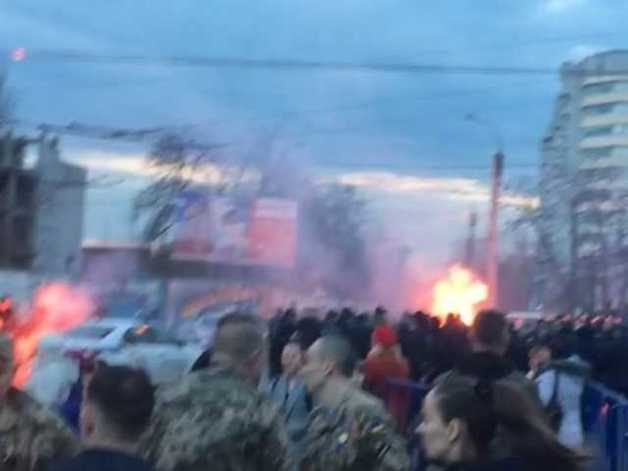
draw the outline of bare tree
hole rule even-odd
[[[327,257],[331,266],[324,266],[323,284],[340,296],[349,296],[365,290],[369,286],[368,266],[365,243],[364,232],[366,221],[366,203],[357,194],[353,187],[342,185],[323,185],[315,188],[307,198],[303,200],[301,222],[304,226],[303,230],[311,240],[305,242],[305,249],[315,246],[323,249],[324,254],[314,251],[314,257],[302,257],[301,262],[305,271],[318,270],[325,265],[321,257]]]
[[[174,225],[175,210],[177,197],[185,190],[195,185],[202,185],[219,187],[221,183],[216,177],[216,166],[211,164],[215,162],[214,151],[221,146],[215,145],[203,145],[175,134],[168,134],[160,138],[151,150],[147,157],[147,173],[154,175],[154,181],[139,193],[134,202],[134,214],[136,219],[143,221],[143,237],[145,241],[150,242],[156,241],[166,234]]]

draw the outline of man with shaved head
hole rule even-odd
[[[406,471],[411,468],[404,441],[396,432],[394,422],[379,400],[356,387],[350,379],[356,366],[356,356],[349,342],[342,337],[333,335],[323,337],[315,342],[308,350],[306,356],[306,364],[300,373],[313,399],[315,408],[311,415],[311,422],[305,442],[305,455],[302,466],[309,471],[374,470]]]
[[[4,334],[0,334],[0,469],[9,469],[35,471],[47,469],[51,463],[72,457],[78,450],[78,440],[59,418],[24,392],[11,387],[15,367],[13,359],[13,345],[10,339]]]
[[[264,328],[255,316],[234,312],[222,318],[218,323],[213,342],[213,350],[209,367],[189,374],[182,381],[158,391],[156,408],[150,428],[143,441],[144,456],[161,471],[211,470],[216,471],[251,471],[256,470],[281,471],[290,467],[288,456],[288,439],[281,416],[275,406],[258,390],[257,385],[265,365],[266,351]]]

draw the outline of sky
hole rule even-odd
[[[505,180],[506,188],[534,187],[539,165],[539,143],[551,116],[554,99],[560,87],[558,72],[560,65],[606,49],[628,48],[628,35],[623,28],[628,17],[628,2],[621,0],[457,0],[430,2],[407,0],[111,0],[105,2],[20,0],[0,2],[0,49],[6,58],[14,48],[25,48],[27,56],[21,63],[4,61],[9,87],[16,101],[16,117],[24,122],[66,124],[71,122],[116,127],[188,126],[205,141],[229,143],[224,152],[235,159],[254,154],[261,136],[277,135],[276,153],[292,165],[301,165],[317,177],[356,185],[369,203],[370,223],[407,246],[428,263],[440,263],[450,257],[452,247],[463,238],[470,209],[486,215],[491,154],[496,150],[498,129],[506,156]],[[89,187],[85,238],[128,240],[136,235],[129,223],[132,197],[147,181],[141,162],[149,146],[125,145],[87,139],[63,138],[63,157],[86,166],[93,176],[119,177],[119,185]],[[35,60],[37,51],[78,51],[103,56],[197,57],[391,64],[422,64],[454,66],[536,68],[556,70],[556,74],[402,73],[362,70],[260,69],[100,63]],[[481,124],[464,118],[473,113]]]

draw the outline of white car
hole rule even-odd
[[[76,328],[62,334],[45,337],[39,345],[42,352],[54,350],[67,354],[72,352],[92,354],[111,365],[124,364],[145,369],[155,384],[176,380],[181,375],[187,373],[202,351],[200,345],[186,344],[152,326],[132,320],[111,318],[87,322]]]

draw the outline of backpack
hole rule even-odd
[[[559,431],[562,423],[563,415],[563,411],[558,396],[560,385],[560,373],[558,369],[554,369],[555,376],[552,395],[548,404],[545,408],[546,415],[550,426],[555,432]]]

